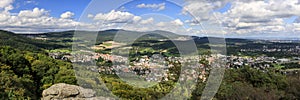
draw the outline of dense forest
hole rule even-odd
[[[262,70],[253,69],[248,66],[246,66],[240,69],[227,69],[224,75],[225,75],[219,90],[215,96],[216,99],[225,100],[243,100],[247,99],[252,100],[290,100],[299,99],[300,97],[300,91],[299,93],[300,87],[299,83],[300,81],[299,76],[287,76],[279,73],[274,69],[269,70],[271,71],[266,72],[260,71]],[[201,90],[202,90],[205,83],[199,83],[192,97],[194,99],[199,99],[201,95]]]
[[[1,91],[0,95],[1,99],[35,99],[40,98],[43,90],[47,88],[56,83],[61,83],[76,84],[76,79],[74,75],[74,71],[72,69],[72,65],[71,63],[53,59],[44,54],[40,53],[35,53],[27,51],[22,51],[6,46],[2,46],[0,49],[0,66],[1,71],[0,75],[1,85]]]
[[[10,32],[0,31],[0,75],[0,99],[3,100],[9,99],[13,100],[32,99],[39,99],[41,96],[43,90],[47,88],[56,83],[61,83],[76,84],[76,80],[72,65],[70,62],[66,62],[61,60],[55,60],[48,56],[44,49],[49,49],[61,47],[59,45],[43,42],[44,41],[35,40],[21,36],[16,35]]]

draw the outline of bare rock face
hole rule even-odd
[[[111,100],[111,99],[103,97],[95,97],[96,92],[91,89],[86,89],[79,86],[66,84],[64,83],[58,83],[60,84],[56,84],[47,89],[44,90],[42,94],[42,100]]]

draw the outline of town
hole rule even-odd
[[[204,82],[207,80],[207,77],[212,67],[214,67],[210,64],[214,62],[214,59],[220,59],[226,63],[219,64],[221,67],[225,67],[227,69],[238,69],[244,66],[249,66],[254,69],[261,70],[264,72],[266,72],[271,68],[277,67],[282,64],[291,63],[300,64],[300,57],[284,58],[278,58],[266,56],[251,57],[249,56],[232,56],[234,55],[228,56],[219,54],[213,55],[204,55],[185,57],[164,57],[158,54],[154,54],[151,56],[142,56],[137,60],[132,62],[128,62],[128,58],[123,56],[108,54],[104,54],[81,50],[81,51],[86,53],[79,53],[74,55],[62,53],[51,53],[50,56],[56,59],[69,60],[75,63],[81,63],[94,62],[98,59],[102,59],[106,62],[103,63],[111,62],[112,64],[108,66],[103,64],[98,65],[97,69],[93,68],[92,71],[98,71],[99,73],[120,75],[126,73],[131,73],[139,76],[145,79],[145,81],[152,81],[159,82],[163,81],[174,80],[178,77],[175,73],[171,73],[169,69],[171,68],[183,66],[188,68],[184,68],[180,73],[182,77],[179,78],[179,80],[190,80],[199,79]],[[277,70],[283,74],[297,74],[298,70]],[[199,63],[200,60],[208,61],[208,63]],[[190,63],[185,65],[183,63]],[[197,62],[193,64],[192,62]]]

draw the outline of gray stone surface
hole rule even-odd
[[[60,84],[55,84],[50,87],[49,88],[44,90],[42,94],[42,100],[112,100],[111,98],[101,97],[97,97],[95,96],[96,92],[94,90],[90,89],[86,89],[79,86],[66,84],[64,83],[58,83]]]

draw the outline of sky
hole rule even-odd
[[[173,32],[178,34],[202,36],[235,37],[300,37],[300,1],[298,0],[75,0],[0,0],[0,29],[11,31],[18,33],[37,33],[58,31],[75,30],[100,31],[110,29],[122,29],[136,31],[146,31],[161,30]]]

